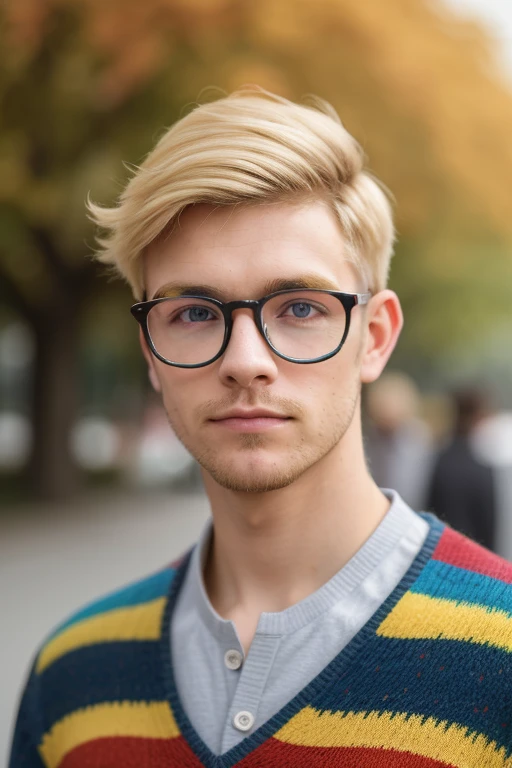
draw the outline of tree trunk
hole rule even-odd
[[[31,488],[38,498],[53,500],[68,498],[78,490],[80,477],[78,468],[71,453],[71,433],[78,414],[78,369],[80,336],[78,302],[73,302],[68,296],[60,301],[53,307],[46,309],[34,331],[36,344],[32,404],[33,445],[29,470]]]

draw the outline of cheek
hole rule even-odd
[[[164,406],[167,411],[175,410],[179,406],[179,402],[181,397],[182,386],[180,382],[176,380],[174,369],[166,366],[164,370],[160,369],[158,372],[158,376],[161,394]]]
[[[168,414],[174,418],[178,417],[180,421],[186,420],[188,414],[204,400],[204,392],[208,390],[191,377],[189,373],[178,369],[171,369],[171,371],[165,375],[160,377],[162,392],[163,403]]]
[[[353,355],[343,354],[346,350],[342,350],[336,356],[324,362],[307,366],[297,366],[303,370],[298,372],[300,376],[295,376],[294,384],[299,397],[310,399],[313,405],[321,405],[323,399],[330,399],[339,397],[341,393],[352,390],[354,381],[358,375],[358,369]]]
[[[167,412],[170,413],[181,410],[177,401],[176,394],[176,388],[165,384],[162,388],[162,397],[164,406]]]

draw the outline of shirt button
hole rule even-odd
[[[242,654],[236,649],[232,649],[227,651],[224,656],[224,661],[227,668],[231,670],[238,670],[242,666],[243,658]]]
[[[236,714],[233,721],[235,728],[241,731],[245,732],[251,729],[254,724],[254,716],[250,712],[246,711],[241,711]]]

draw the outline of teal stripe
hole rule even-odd
[[[51,639],[69,627],[81,621],[115,609],[135,606],[167,595],[176,570],[171,567],[159,572],[90,604],[73,615],[56,629],[48,639]]]
[[[490,610],[500,610],[512,616],[512,592],[511,585],[490,577],[470,571],[439,561],[431,560],[427,564],[411,588],[411,592],[427,595],[437,598],[442,598],[465,604],[473,604],[488,608]]]

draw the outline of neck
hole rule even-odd
[[[205,584],[211,603],[220,615],[235,622],[242,643],[247,651],[250,644],[261,612],[276,612],[284,610],[316,591],[350,560],[379,524],[389,507],[389,502],[372,480],[365,465],[361,435],[357,423],[351,426],[338,446],[291,485],[280,490],[259,494],[238,493],[221,488],[208,476],[204,478],[212,509],[214,533],[212,544],[205,568]]]

